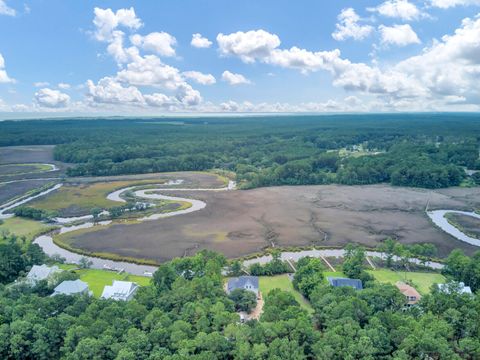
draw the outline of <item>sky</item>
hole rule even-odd
[[[384,1],[254,0],[231,1],[205,0],[124,1],[0,0],[0,114],[4,117],[20,117],[27,114],[124,115],[144,115],[220,113],[293,113],[452,111],[480,111],[480,0],[388,0]]]

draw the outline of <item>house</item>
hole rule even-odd
[[[227,285],[227,293],[230,294],[233,290],[238,289],[243,289],[245,290],[254,292],[258,299],[259,293],[259,282],[258,277],[254,276],[239,276],[241,277],[237,277],[229,279]]]
[[[471,290],[470,286],[465,286],[464,282],[451,282],[453,283],[443,284],[437,284],[439,291],[449,294],[453,291],[454,292],[456,292],[460,294],[472,294],[472,290]]]
[[[134,296],[139,287],[136,283],[125,281],[120,281],[114,280],[112,286],[105,286],[105,287],[102,293],[101,298],[105,299],[109,299],[127,301],[131,300]]]
[[[26,277],[26,282],[32,286],[42,280],[50,280],[53,275],[62,271],[56,266],[52,266],[50,267],[44,264],[42,265],[33,265]]]
[[[357,279],[353,279],[336,277],[327,277],[327,280],[331,286],[336,287],[343,287],[347,286],[352,287],[356,290],[361,290],[363,289],[363,285],[361,280]]]
[[[407,304],[407,306],[412,306],[416,304],[420,301],[421,297],[421,296],[416,289],[409,285],[399,281],[395,285],[406,298]]]
[[[80,280],[73,281],[64,281],[57,286],[54,290],[54,293],[50,296],[63,295],[92,295],[92,293],[89,289],[88,284]]]

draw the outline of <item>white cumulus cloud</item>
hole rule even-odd
[[[58,83],[57,87],[58,85],[58,89],[59,88],[63,90],[67,90],[71,88],[71,85],[67,83]]]
[[[42,88],[35,93],[35,99],[37,103],[41,106],[49,108],[62,108],[67,106],[70,100],[70,96],[59,91],[48,88]]]
[[[278,36],[267,32],[263,30],[252,30],[247,32],[241,32],[241,31],[227,35],[220,33],[217,37],[217,41],[219,48],[221,54],[226,56],[233,55],[240,57],[241,60],[247,63],[251,63],[258,59],[266,58],[272,51],[280,45],[280,40]]]
[[[108,42],[112,40],[114,30],[121,26],[131,29],[139,29],[142,25],[141,19],[137,18],[135,13],[134,8],[126,9],[120,9],[115,12],[113,12],[110,8],[106,9],[95,7],[94,12],[95,16],[93,22],[96,28],[95,37],[98,41]]]
[[[114,79],[109,77],[103,77],[96,85],[90,80],[87,81],[87,96],[93,103],[116,104],[144,104],[143,94],[134,86],[129,86],[125,87],[120,83]]]
[[[187,71],[182,73],[187,79],[191,79],[196,82],[203,85],[212,85],[216,83],[216,81],[215,77],[211,74],[206,74],[196,71]]]
[[[117,73],[117,78],[121,81],[137,86],[150,86],[166,88],[170,90],[174,90],[184,83],[184,81],[178,69],[169,65],[164,64],[156,55],[147,55],[146,56],[137,58],[133,61],[127,64],[125,68],[121,70]]]
[[[199,33],[196,33],[192,35],[191,45],[194,47],[199,48],[209,48],[212,44],[212,43],[208,38],[204,37]]]
[[[396,25],[390,26],[380,25],[379,30],[381,37],[381,42],[384,44],[390,44],[400,46],[405,46],[411,44],[418,44],[421,42],[414,30],[413,30],[409,24],[405,24],[403,25]]]
[[[468,5],[480,6],[480,0],[431,0],[430,2],[433,7],[439,7],[437,8],[447,9],[452,7],[461,6],[470,6]]]
[[[153,32],[145,36],[142,36],[138,34],[132,35],[130,38],[132,44],[147,51],[153,52],[159,55],[168,57],[175,56],[175,51],[174,47],[177,43],[175,37],[165,32]]]
[[[7,5],[5,0],[0,0],[0,15],[15,16],[16,16],[16,12],[15,9],[12,8]]]
[[[15,80],[9,77],[5,69],[5,61],[1,53],[0,54],[0,83],[14,83],[15,81]]]
[[[174,98],[161,93],[155,93],[151,94],[148,94],[144,96],[146,103],[150,106],[154,107],[165,108],[173,110],[178,104],[178,101]]]
[[[453,35],[445,36],[429,48],[425,49],[420,55],[409,58],[399,63],[383,67],[361,63],[356,63],[341,57],[341,52],[337,49],[330,51],[312,51],[295,47],[289,49],[271,48],[269,52],[264,51],[259,54],[252,55],[251,50],[247,53],[250,61],[257,61],[286,68],[298,69],[304,73],[314,71],[323,70],[331,73],[333,80],[333,85],[349,91],[374,95],[393,106],[411,104],[415,100],[417,104],[422,103],[437,104],[448,96],[456,95],[465,98],[467,102],[474,104],[480,102],[480,81],[480,18],[468,19],[462,21],[461,27],[457,29]],[[241,57],[246,54],[241,51],[236,51],[232,54]],[[237,39],[237,43],[242,43],[242,39]]]
[[[475,19],[467,18],[462,21],[462,25],[451,35],[444,35],[441,40],[434,43],[431,47],[424,50],[422,54],[407,59],[396,65],[396,69],[415,78],[434,95],[438,97],[449,96],[464,97],[467,101],[479,103],[480,99],[480,17]]]
[[[415,4],[412,3],[407,0],[387,0],[378,6],[373,8],[368,8],[369,11],[376,12],[383,16],[393,18],[398,18],[409,21],[417,19],[422,16],[422,13]]]
[[[231,85],[249,84],[252,82],[243,76],[244,75],[233,73],[227,70],[222,73],[222,80],[229,83]]]
[[[369,25],[359,25],[360,17],[356,13],[353,8],[348,8],[342,10],[337,19],[340,22],[336,24],[336,31],[332,35],[333,38],[338,41],[343,41],[349,38],[352,38],[356,40],[361,40],[365,38],[371,34],[373,30],[373,27]]]

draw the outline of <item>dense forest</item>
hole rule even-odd
[[[234,171],[241,186],[245,188],[274,185],[321,184],[335,183],[356,184],[390,183],[394,185],[435,188],[459,185],[467,177],[463,168],[479,169],[480,120],[477,114],[385,114],[381,115],[288,116],[231,118],[113,119],[85,119],[0,122],[0,146],[43,144],[56,144],[55,160],[77,164],[68,170],[69,176],[131,174],[168,171],[222,169]],[[472,177],[469,181],[473,184],[477,179]]]
[[[293,284],[309,301],[313,309],[311,313],[302,308],[291,293],[275,289],[266,295],[261,319],[242,323],[236,310],[250,307],[255,299],[238,291],[228,296],[224,293],[222,270],[228,264],[223,256],[212,252],[203,251],[192,257],[177,259],[162,265],[154,275],[151,286],[141,288],[133,301],[127,302],[97,299],[86,296],[49,296],[53,286],[43,281],[32,288],[21,283],[9,284],[14,278],[13,266],[20,276],[30,264],[43,261],[36,247],[23,251],[12,242],[0,245],[1,275],[10,274],[0,278],[0,359],[94,359],[111,360],[251,359],[266,360],[339,359],[480,359],[480,297],[457,292],[455,283],[449,283],[447,292],[434,287],[431,294],[424,296],[417,307],[405,309],[405,298],[394,286],[375,282],[364,270],[364,250],[355,246],[348,249],[342,270],[349,276],[364,279],[364,290],[358,291],[348,287],[336,288],[326,285],[324,278],[324,268],[320,259],[304,258],[298,262]],[[456,251],[447,261],[445,273],[454,279],[467,271],[480,279],[479,254],[471,259]]]

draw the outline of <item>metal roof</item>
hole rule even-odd
[[[62,294],[67,295],[69,295],[81,293],[87,290],[88,292],[88,284],[80,280],[75,280],[73,281],[64,281],[57,286],[54,290],[54,295]]]
[[[327,279],[331,286],[338,287],[342,287],[347,286],[355,288],[356,290],[360,290],[363,289],[363,285],[361,280],[357,279],[353,279],[336,277],[327,277]]]
[[[250,285],[251,286],[256,290],[258,290],[259,286],[259,282],[258,277],[254,276],[239,276],[241,277],[232,278],[228,280],[228,291],[231,291],[239,288],[243,289],[246,285]]]

